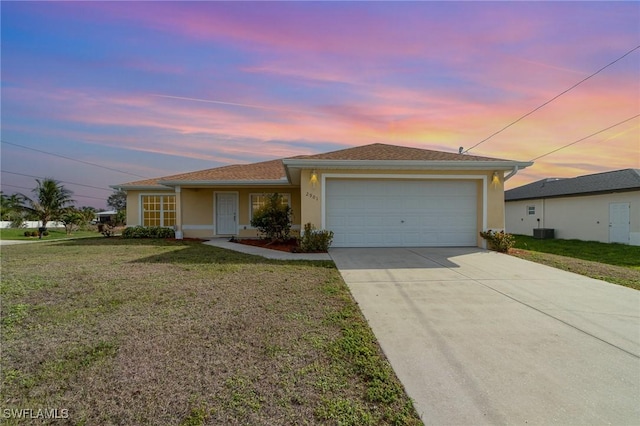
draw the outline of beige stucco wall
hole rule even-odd
[[[505,219],[504,196],[504,186],[503,175],[499,172],[499,182],[495,183],[492,183],[492,171],[487,174],[487,229],[500,231],[505,229]],[[481,201],[481,195],[477,198]],[[482,229],[479,225],[478,229]],[[481,211],[480,206],[478,211]]]
[[[503,174],[499,172],[500,182],[496,184],[491,184],[492,171],[444,171],[440,170],[428,171],[418,171],[412,170],[404,171],[364,169],[360,170],[325,169],[327,170],[316,169],[317,181],[314,185],[311,179],[312,170],[302,170],[300,187],[301,191],[301,224],[311,223],[318,229],[322,229],[322,187],[323,175],[333,174],[348,175],[423,175],[427,178],[434,175],[445,176],[449,175],[459,178],[459,176],[486,176],[487,186],[487,212],[486,229],[504,230],[504,197]],[[477,189],[478,210],[477,230],[483,230],[483,179],[477,179]],[[483,246],[483,239],[478,236],[477,245]]]
[[[302,170],[301,173],[300,192],[301,198],[301,223],[304,228],[304,224],[310,223],[318,229],[322,229],[322,197],[321,190],[322,186],[321,179],[321,172],[317,172],[317,181],[313,183],[311,181],[311,170]]]
[[[181,188],[182,200],[182,218],[183,224],[204,225],[210,224],[212,222],[213,214],[213,190],[206,188]]]
[[[277,192],[283,194],[290,194],[293,213],[293,234],[297,234],[300,224],[300,193],[298,187],[262,187],[254,188],[232,187],[204,188],[187,188],[183,187],[180,192],[182,219],[182,228],[184,237],[191,238],[209,238],[215,236],[214,210],[215,206],[214,194],[218,192],[229,192],[238,194],[238,235],[242,237],[258,237],[258,231],[250,226],[250,195]],[[173,190],[165,191],[128,191],[127,200],[127,226],[141,225],[140,195],[163,194],[175,194]]]
[[[632,192],[570,197],[506,202],[506,214],[507,232],[526,235],[532,235],[533,229],[538,227],[536,219],[540,219],[541,227],[555,229],[555,237],[561,239],[577,239],[590,241],[609,242],[609,207],[611,203],[630,203],[630,244],[640,245],[640,191]],[[531,205],[536,205],[536,216],[527,216],[526,208]]]

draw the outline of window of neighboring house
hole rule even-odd
[[[250,213],[250,217],[253,218],[254,212],[260,208],[265,205],[267,199],[271,194],[250,194],[250,206],[251,210]],[[284,206],[290,206],[290,194],[281,194],[281,204]]]
[[[527,214],[530,215],[534,215],[536,214],[536,210],[535,206],[527,206]]]
[[[176,204],[174,195],[148,195],[142,197],[143,218],[142,223],[143,226],[153,226],[170,227],[175,225],[176,219]]]

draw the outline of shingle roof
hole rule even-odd
[[[148,179],[130,182],[118,185],[112,186],[116,188],[125,187],[156,187],[159,189],[168,189],[164,186],[159,184],[158,181],[161,178],[151,178],[153,179]]]
[[[119,186],[126,187],[145,187],[156,186],[159,188],[167,188],[159,182],[167,182],[228,181],[247,181],[254,182],[262,180],[269,181],[285,179],[286,175],[281,159],[249,164],[233,165],[185,173],[127,183]]]
[[[511,201],[529,199],[546,198],[577,195],[585,195],[595,193],[617,192],[635,190],[640,190],[640,169],[625,169],[581,176],[573,178],[550,178],[541,180],[525,185],[505,191],[505,201]]]
[[[265,181],[285,180],[287,175],[282,159],[268,161],[250,164],[233,165],[145,180],[126,183],[118,186],[125,188],[143,187],[148,188],[166,188],[162,182],[228,182],[232,181],[254,183]],[[382,161],[388,160],[441,161],[510,161],[500,159],[468,155],[392,145],[376,143],[368,145],[319,154],[290,157],[290,159],[311,160],[333,160]]]
[[[158,181],[221,181],[245,181],[276,180],[283,179],[287,176],[281,159],[249,164],[233,165],[193,172],[164,177]]]
[[[509,161],[500,159],[439,151],[417,148],[377,143],[320,154],[291,157],[293,159],[326,160],[369,160],[373,161],[388,160],[405,160],[428,161]]]

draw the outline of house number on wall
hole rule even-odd
[[[306,197],[308,197],[314,200],[318,201],[319,199],[320,198],[316,195],[309,192],[306,192]]]

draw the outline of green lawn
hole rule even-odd
[[[261,425],[284,424],[340,424],[344,425],[421,424],[409,400],[332,262],[272,261],[188,241],[124,240],[117,238],[96,238],[2,247],[2,280],[0,284],[2,333],[1,386],[2,409],[68,409],[69,424],[142,424],[157,425],[242,424]]]
[[[589,241],[573,240],[551,239],[534,239],[533,237],[521,235],[515,235],[516,242],[515,247],[522,249],[565,256],[612,265],[627,267],[636,269],[640,269],[640,246],[634,246],[619,244],[612,244]]]
[[[49,235],[42,238],[44,240],[55,240],[68,238],[89,237],[97,237],[102,235],[96,231],[91,231],[79,230],[74,232],[70,235],[67,235],[64,228],[48,228]],[[38,240],[38,237],[27,237],[24,235],[25,231],[33,232],[32,231],[38,232],[37,228],[23,228],[19,229],[15,228],[8,228],[4,229],[0,229],[0,240]]]
[[[588,241],[551,239],[547,240],[541,240],[521,235],[515,235],[516,244],[514,250],[510,250],[511,255],[594,278],[640,290],[640,247],[617,244],[610,244]]]

